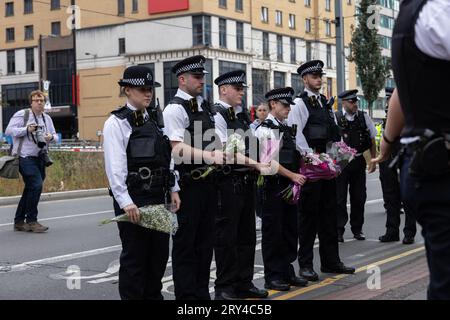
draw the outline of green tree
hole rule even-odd
[[[350,55],[347,60],[356,63],[356,70],[361,82],[364,98],[368,101],[369,115],[372,116],[373,102],[377,100],[378,94],[384,87],[386,78],[390,73],[390,64],[388,60],[383,61],[378,34],[378,13],[375,9],[377,0],[361,0],[359,6],[358,23],[357,27],[351,26],[352,32],[352,39],[350,43]]]

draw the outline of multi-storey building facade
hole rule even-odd
[[[273,87],[292,86],[298,93],[304,85],[296,72],[298,65],[310,59],[322,59],[325,63],[325,72],[323,93],[328,96],[336,95],[336,62],[334,14],[334,1],[330,0],[155,0],[76,0],[79,10],[79,24],[75,34],[78,101],[77,113],[79,136],[84,139],[97,139],[97,132],[102,130],[104,122],[110,112],[124,102],[117,83],[126,67],[135,64],[145,64],[154,70],[155,77],[163,86],[156,89],[156,96],[162,106],[168,103],[177,89],[177,81],[169,69],[178,61],[193,54],[203,54],[207,59],[207,69],[211,72],[205,79],[205,96],[211,100],[218,98],[218,91],[213,85],[214,78],[229,70],[239,68],[247,71],[247,81],[250,86],[245,97],[246,106],[256,105],[264,100],[264,93]],[[350,36],[350,25],[354,23],[355,6],[352,0],[342,0],[344,18],[346,53]],[[356,86],[356,76],[352,64],[346,63],[346,88]],[[69,19],[69,15],[65,11],[61,20]],[[0,55],[4,53],[2,38]],[[68,29],[65,35],[71,35]]]

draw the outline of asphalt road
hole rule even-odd
[[[119,299],[117,287],[119,258],[121,247],[116,224],[99,226],[99,221],[113,216],[112,203],[109,197],[89,198],[44,202],[39,205],[39,216],[40,222],[50,227],[49,232],[45,234],[14,232],[12,222],[16,206],[0,206],[0,299],[5,300],[25,299],[30,300],[40,299],[87,300],[112,300]],[[424,299],[428,276],[420,228],[414,245],[404,245],[400,242],[384,244],[378,241],[378,237],[384,233],[385,217],[380,186],[377,172],[368,176],[367,184],[368,196],[366,207],[364,231],[368,240],[362,241],[354,240],[349,228],[344,236],[347,242],[340,244],[341,259],[347,264],[357,267],[357,273],[353,275],[319,274],[320,282],[311,283],[305,288],[292,288],[288,293],[270,292],[270,299],[284,300],[295,299]],[[258,232],[254,282],[258,287],[263,287],[263,266],[261,254],[261,234]],[[170,258],[163,282],[163,290],[166,299],[173,299],[172,265]],[[315,271],[320,272],[320,265],[317,244],[315,254]],[[211,293],[215,276],[214,260],[211,267]]]

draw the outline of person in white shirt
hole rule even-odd
[[[152,72],[149,68],[142,66],[132,66],[125,69],[123,78],[118,82],[127,98],[126,105],[114,111],[104,124],[104,146],[105,167],[110,187],[110,193],[113,197],[115,215],[127,214],[133,223],[125,222],[117,222],[122,245],[122,252],[120,258],[119,283],[119,292],[122,300],[160,300],[164,298],[161,293],[162,285],[161,279],[164,275],[169,253],[169,234],[164,233],[139,226],[140,215],[139,208],[144,206],[171,203],[168,208],[175,212],[180,208],[179,189],[171,165],[171,148],[169,142],[162,129],[163,125],[157,116],[159,111],[150,107],[154,92],[154,88],[161,85],[154,81]]]
[[[175,167],[180,175],[180,196],[182,203],[178,215],[179,229],[173,237],[172,259],[175,296],[177,300],[211,300],[209,291],[210,269],[213,254],[214,234],[214,225],[218,207],[218,198],[215,172],[208,174],[215,164],[222,165],[224,158],[221,143],[215,132],[214,119],[214,113],[209,103],[202,98],[204,83],[204,76],[207,72],[204,67],[205,57],[200,55],[187,58],[179,62],[172,68],[172,72],[177,76],[179,88],[175,96],[169,103],[164,110],[165,131],[173,148]]]
[[[450,196],[450,157],[448,145],[450,144],[450,108],[445,96],[450,90],[450,0],[410,0],[401,2],[400,9],[393,32],[392,49],[392,64],[396,86],[391,98],[386,126],[380,146],[380,155],[372,162],[381,162],[386,160],[399,140],[404,145],[399,163],[401,171],[400,176],[401,193],[404,204],[408,206],[422,228],[430,274],[430,282],[428,290],[428,299],[450,300]]]
[[[284,291],[290,290],[290,286],[305,287],[308,281],[304,278],[296,276],[293,265],[297,256],[298,235],[297,230],[297,204],[289,203],[283,199],[280,193],[289,186],[294,184],[302,186],[306,183],[306,177],[298,173],[301,157],[300,152],[296,150],[295,139],[295,128],[287,125],[286,120],[293,104],[294,91],[291,87],[272,89],[265,95],[271,110],[265,121],[257,128],[255,134],[261,143],[261,150],[269,150],[270,145],[276,146],[272,141],[276,139],[280,142],[279,159],[279,165],[276,176],[264,176],[264,184],[262,192],[262,251],[264,267],[265,289]]]
[[[350,220],[351,230],[356,240],[365,240],[365,236],[362,230],[364,222],[364,208],[367,196],[366,189],[366,161],[363,153],[370,149],[371,158],[376,158],[376,146],[375,139],[377,132],[374,123],[366,113],[358,110],[358,90],[347,90],[337,95],[342,101],[342,111],[337,111],[335,115],[345,143],[352,148],[356,149],[357,153],[354,159],[343,170],[337,178],[337,205],[338,207],[337,220],[338,242],[345,242],[343,237],[345,230],[345,226],[348,222],[347,201],[347,195],[350,190]],[[373,173],[376,167],[373,163],[369,163],[368,173]]]
[[[254,264],[256,241],[255,214],[255,194],[257,173],[251,168],[250,163],[226,163],[230,172],[223,172],[218,185],[220,198],[220,204],[218,214],[216,219],[214,252],[216,264],[215,299],[220,300],[255,298],[267,298],[268,290],[258,289],[253,283]],[[217,112],[214,117],[216,125],[216,132],[225,148],[231,135],[240,135],[243,150],[238,151],[254,160],[257,159],[257,141],[250,127],[251,121],[249,115],[241,105],[247,86],[245,82],[246,73],[242,70],[234,70],[218,77],[214,82],[219,87],[219,99],[215,105]]]
[[[311,281],[316,281],[320,278],[313,268],[313,249],[316,237],[319,236],[320,244],[321,271],[325,273],[340,273],[351,274],[355,272],[354,268],[345,266],[340,260],[339,253],[337,232],[336,199],[336,179],[305,183],[302,192],[299,208],[299,238],[300,248],[298,254],[298,258],[300,269],[300,275]],[[298,128],[296,138],[297,149],[303,153],[314,151],[319,153],[326,152],[326,144],[342,140],[336,122],[332,106],[320,92],[322,86],[323,62],[319,60],[314,60],[302,64],[297,71],[303,79],[306,89],[297,97],[288,118],[289,125],[297,124]]]

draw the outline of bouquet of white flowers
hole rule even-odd
[[[140,220],[137,224],[142,227],[166,233],[174,235],[178,228],[178,223],[176,215],[167,209],[164,204],[160,204],[156,205],[149,205],[139,208],[140,216]],[[104,225],[113,222],[131,222],[127,214],[123,214],[113,218],[104,220],[100,222],[100,225]]]

